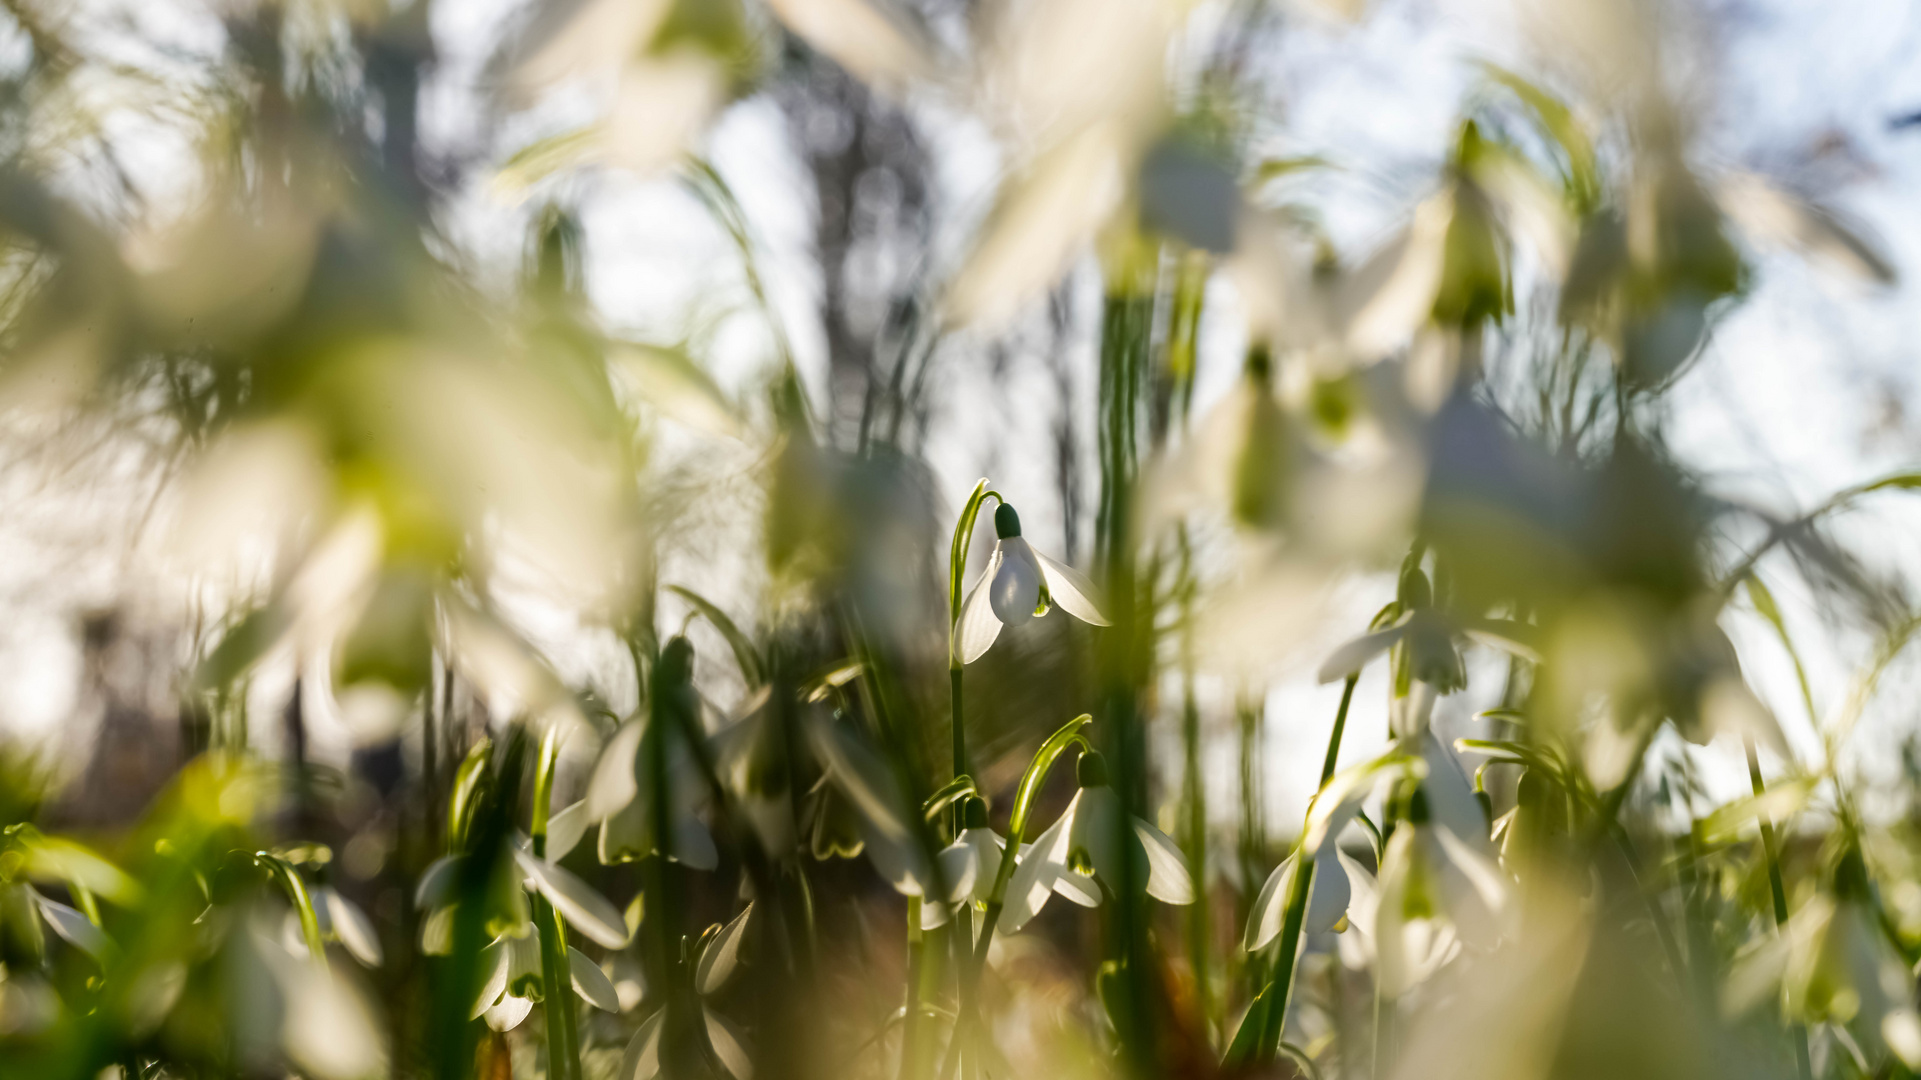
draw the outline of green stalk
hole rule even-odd
[[[949,655],[952,729],[953,775],[958,777],[969,773],[963,718],[962,663],[956,652],[955,632],[961,612],[966,561],[980,509],[986,498],[993,497],[998,504],[1006,502],[999,493],[988,489],[988,478],[981,478],[971,491],[957,520],[950,544],[950,559],[948,581],[949,615]]]
[[[547,1028],[549,1070],[556,1080],[579,1080],[581,1074],[568,957],[559,922],[545,896],[536,893],[533,903],[533,915],[539,939],[542,962],[543,1005]],[[537,859],[545,858],[552,788],[559,738],[558,724],[546,731],[537,760],[530,831],[532,856]]]
[[[1265,996],[1268,1002],[1255,1052],[1256,1060],[1262,1064],[1273,1063],[1279,1050],[1290,1000],[1304,919],[1314,877],[1315,859],[1296,844],[1296,871],[1292,879],[1280,937],[1280,949]],[[1346,722],[1359,673],[1346,680],[1325,757],[1317,792],[1323,791],[1334,774]]]
[[[979,512],[986,499],[991,496],[998,503],[1006,502],[999,492],[988,490],[988,479],[983,476],[972,489],[957,520],[951,541],[948,582],[949,618],[949,649],[952,750],[952,775],[956,779],[971,773],[967,750],[964,717],[963,664],[957,652],[955,633],[961,613],[966,562]],[[977,1011],[977,972],[969,962],[973,947],[971,919],[962,914],[954,933],[955,955],[962,1017],[971,1016]],[[910,940],[918,931],[918,903],[910,900]],[[958,1053],[960,1034],[958,1026],[952,1040],[954,1048]],[[955,816],[953,833],[957,838],[961,830],[961,821]],[[910,1008],[917,992],[910,984]],[[903,1053],[903,1070],[909,1060]],[[914,1023],[910,1015],[903,1022]]]
[[[1760,820],[1760,829],[1768,871],[1774,917],[1778,931],[1785,927],[1789,913],[1783,877],[1780,869],[1778,839],[1772,819],[1764,814]],[[1789,1025],[1796,1058],[1797,1074],[1802,1080],[1810,1080],[1812,1073],[1810,1048],[1806,1027],[1797,1022]],[[1757,798],[1765,793],[1765,784],[1760,768],[1756,746],[1752,736],[1743,738],[1752,792]]]

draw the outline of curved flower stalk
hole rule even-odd
[[[741,949],[753,910],[752,903],[724,927],[711,928],[677,968],[677,977],[691,980],[699,1015],[697,1027],[706,1046],[734,1080],[752,1080],[752,1058],[738,1029],[709,1005],[707,1000],[721,991],[739,967]],[[664,1004],[645,1020],[627,1046],[615,1080],[649,1080],[663,1072],[662,1050],[668,1025],[676,1020],[672,1003]]]
[[[1866,1059],[1855,1062],[1866,1073],[1880,1073],[1890,1053],[1909,1069],[1921,1068],[1921,1015],[1915,1008],[1912,976],[1882,927],[1864,862],[1858,848],[1851,847],[1842,856],[1834,874],[1832,894],[1819,894],[1804,903],[1777,935],[1737,962],[1724,987],[1722,1005],[1731,1016],[1746,1012],[1782,991],[1789,1014],[1810,1025],[1828,1023],[1846,1031],[1850,1041]]]
[[[1101,627],[1110,623],[1101,610],[1094,585],[1084,574],[1033,549],[1022,536],[1019,516],[1012,506],[1002,502],[995,510],[996,545],[985,571],[965,596],[954,634],[955,654],[963,664],[976,660],[995,642],[1003,625],[1018,627],[1056,605],[1082,621]]]
[[[536,1003],[543,1001],[543,973],[540,943],[531,923],[518,927],[518,934],[503,935],[487,948],[481,968],[489,973],[476,1000],[473,1016],[484,1019],[494,1031],[509,1031],[524,1020]],[[570,981],[573,991],[594,1007],[609,1012],[619,1012],[620,1004],[616,989],[601,968],[577,948],[566,947]]]
[[[1118,795],[1108,783],[1104,760],[1098,752],[1088,751],[1081,755],[1076,767],[1080,790],[1058,820],[1031,845],[1023,847],[1010,880],[1000,926],[1008,932],[1016,932],[1041,910],[1050,896],[1056,893],[1084,907],[1098,907],[1104,891],[1111,891],[1126,878],[1124,860],[1133,859],[1146,868],[1146,894],[1166,903],[1185,906],[1195,899],[1186,862],[1175,842],[1151,824],[1128,814],[1125,834],[1121,824],[1126,813]]]

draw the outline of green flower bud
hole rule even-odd
[[[1080,788],[1105,786],[1108,782],[1108,775],[1103,756],[1098,752],[1089,750],[1081,754],[1077,762],[1077,778]]]
[[[964,829],[983,828],[987,826],[987,806],[984,800],[978,796],[969,796],[964,800],[962,808],[962,821]]]
[[[995,527],[997,536],[1001,539],[1008,539],[1021,536],[1021,528],[1018,514],[1012,506],[1004,502],[999,504],[995,512]]]

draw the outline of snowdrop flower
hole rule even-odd
[[[740,950],[753,908],[751,904],[723,928],[703,936],[691,975],[699,1012],[700,1028],[714,1054],[735,1080],[752,1080],[752,1061],[739,1030],[707,1004],[707,999],[721,991],[738,967]],[[618,1080],[650,1080],[663,1072],[662,1054],[663,1030],[670,1021],[670,1007],[663,1006],[646,1019],[626,1048],[617,1076]]]
[[[354,903],[344,898],[330,884],[315,887],[312,893],[312,903],[323,939],[338,941],[356,961],[369,968],[379,967],[383,959],[382,947],[372,924],[365,912]]]
[[[1457,761],[1429,732],[1419,736],[1427,773],[1411,798],[1405,820],[1388,841],[1383,856],[1372,936],[1376,951],[1377,976],[1387,997],[1398,997],[1424,980],[1454,955],[1458,946],[1485,952],[1497,945],[1510,929],[1509,880],[1493,856],[1484,813]]]
[[[41,930],[42,922],[64,941],[85,952],[99,962],[104,962],[113,951],[113,942],[80,911],[51,899],[25,883],[0,884],[0,920],[36,953],[44,950],[44,936]]]
[[[1336,776],[1309,810],[1307,843],[1314,852],[1315,870],[1303,929],[1314,934],[1346,927],[1359,931],[1356,941],[1342,940],[1343,959],[1357,967],[1373,960],[1385,993],[1396,997],[1426,978],[1454,955],[1463,939],[1474,948],[1492,947],[1505,932],[1508,912],[1506,878],[1494,858],[1484,810],[1456,759],[1430,731],[1406,738],[1387,755]],[[1407,818],[1385,846],[1379,880],[1338,849],[1337,837],[1365,800],[1387,783],[1414,783]],[[1275,870],[1255,900],[1243,943],[1250,952],[1266,946],[1281,932],[1298,853]]]
[[[523,890],[537,892],[549,902],[559,918],[591,940],[609,949],[623,948],[631,935],[619,910],[578,876],[545,860],[536,858],[523,848],[515,847],[512,852],[513,864],[509,872],[517,871],[515,886],[482,901],[490,904],[488,925],[490,932],[517,938],[529,932],[529,911]],[[452,912],[459,899],[454,893],[462,862],[471,855],[451,855],[436,861],[424,872],[416,891],[416,906],[423,911],[422,949],[431,954],[444,954],[451,943]]]
[[[1354,881],[1363,879],[1371,884],[1373,877],[1361,864],[1341,850],[1331,832],[1313,856],[1314,874],[1303,928],[1307,933],[1315,934],[1346,930],[1356,921],[1350,917],[1350,905],[1355,896]],[[1291,854],[1268,876],[1251,909],[1242,945],[1250,954],[1263,948],[1280,935],[1299,857],[1297,851]]]
[[[1845,1029],[1868,1058],[1863,1068],[1876,1073],[1889,1050],[1911,1069],[1921,1067],[1921,1016],[1914,1007],[1911,975],[1887,937],[1878,918],[1866,868],[1858,848],[1845,852],[1836,870],[1833,895],[1815,895],[1797,910],[1779,935],[1736,963],[1724,989],[1723,1007],[1730,1014],[1740,1014],[1773,997],[1776,988],[1785,988],[1789,1013],[1809,1024],[1828,1022]]]
[[[364,911],[340,895],[331,885],[319,885],[310,890],[310,900],[322,940],[337,942],[358,962],[368,968],[381,966],[383,955],[378,936]],[[299,914],[289,910],[284,921],[283,937],[291,952],[300,953],[305,951],[304,934]]]
[[[1368,632],[1337,647],[1318,670],[1318,681],[1324,684],[1355,676],[1374,658],[1394,650],[1390,727],[1395,736],[1408,737],[1425,731],[1436,699],[1466,686],[1465,667],[1459,650],[1463,639],[1490,645],[1537,663],[1541,655],[1527,643],[1531,628],[1511,620],[1459,615],[1436,606],[1426,574],[1414,567],[1402,573],[1397,601],[1390,610],[1400,612],[1387,626]]]
[[[1137,817],[1127,816],[1118,794],[1109,786],[1102,756],[1092,751],[1082,754],[1076,766],[1081,788],[1060,818],[1030,846],[1023,848],[1009,884],[1000,926],[1008,933],[1020,930],[1043,906],[1054,892],[1087,908],[1101,903],[1101,885],[1112,891],[1123,881],[1127,858],[1146,871],[1146,893],[1169,904],[1184,905],[1195,900],[1188,869],[1178,847],[1166,834]]]
[[[994,883],[999,873],[1006,841],[986,825],[986,803],[977,796],[969,796],[962,809],[964,827],[956,840],[938,853],[941,877],[948,890],[948,904],[923,902],[921,910],[923,929],[930,929],[946,924],[950,904],[972,905],[976,909],[983,908],[990,899]]]
[[[656,752],[665,753],[666,805],[669,817],[667,858],[696,869],[713,870],[718,866],[718,853],[710,832],[695,814],[708,792],[697,761],[683,733],[657,715],[627,720],[608,742],[594,770],[580,812],[585,822],[600,821],[598,855],[603,865],[635,861],[655,853],[655,830],[650,820],[655,804],[649,759]],[[660,667],[667,667],[673,649],[664,650]],[[655,739],[666,739],[665,748],[656,748]]]
[[[483,952],[482,966],[489,974],[478,995],[473,1016],[483,1017],[494,1031],[507,1031],[520,1024],[543,995],[542,960],[538,937],[531,925],[519,927],[519,935],[503,935]],[[602,969],[578,949],[567,946],[570,981],[575,993],[594,1007],[610,1012],[619,1012],[620,1004],[615,988]]]
[[[927,841],[919,812],[906,797],[895,773],[876,753],[821,710],[808,714],[805,725],[810,744],[837,792],[853,811],[860,837],[858,849],[864,852],[878,873],[904,897],[938,897],[947,891],[937,887],[944,865]],[[940,908],[936,902],[922,906]]]
[[[954,639],[960,661],[964,664],[979,658],[995,641],[1003,625],[1020,626],[1055,604],[1083,622],[1099,626],[1110,625],[1095,599],[1096,589],[1084,574],[1033,549],[1022,536],[1018,513],[1004,502],[995,511],[996,545],[986,568],[964,600]]]

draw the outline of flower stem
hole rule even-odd
[[[1291,995],[1294,970],[1298,957],[1303,925],[1316,865],[1312,854],[1297,848],[1295,872],[1292,879],[1280,937],[1280,946],[1267,994],[1269,1006],[1262,1020],[1261,1035],[1254,1054],[1261,1065],[1273,1062],[1279,1050]],[[1325,789],[1335,770],[1341,741],[1358,678],[1356,673],[1346,680],[1325,757],[1317,792]]]
[[[555,913],[544,895],[534,895],[533,914],[541,952],[543,1004],[547,1030],[549,1071],[558,1080],[579,1080],[580,1070],[568,955]],[[554,724],[544,735],[536,764],[530,832],[532,857],[545,859],[553,780],[559,740],[559,726]]]
[[[1771,818],[1763,813],[1759,822],[1769,877],[1774,918],[1778,930],[1785,926],[1789,913],[1783,878],[1780,867],[1778,838]],[[1810,1047],[1806,1027],[1797,1022],[1789,1025],[1796,1058],[1797,1074],[1802,1080],[1808,1080],[1812,1075]],[[1766,792],[1754,739],[1750,736],[1743,739],[1752,793],[1758,797]]]
[[[920,1065],[923,1037],[921,993],[926,953],[925,933],[921,926],[922,897],[909,897],[907,901],[907,926],[908,956],[904,1008],[902,1020],[902,1045],[899,1074],[901,1080],[917,1080],[924,1072]]]

